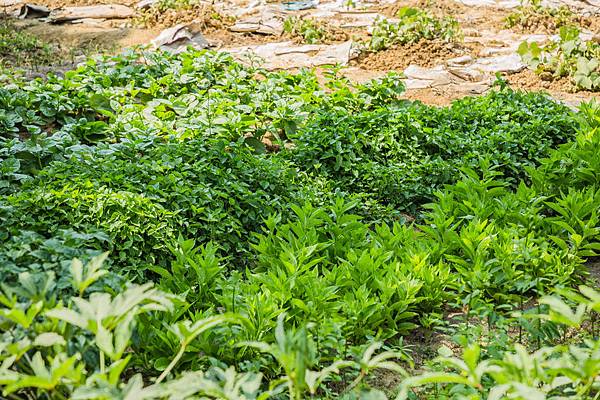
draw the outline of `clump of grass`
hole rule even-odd
[[[175,10],[182,10],[189,9],[202,4],[199,0],[160,0],[153,4],[152,7],[162,12],[172,9]]]

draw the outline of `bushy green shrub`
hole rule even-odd
[[[433,200],[433,193],[444,185],[456,181],[459,169],[466,167],[479,169],[479,160],[486,159],[498,167],[508,181],[516,182],[525,177],[524,168],[536,165],[536,160],[545,155],[554,147],[574,137],[576,122],[574,116],[569,109],[540,94],[524,94],[507,89],[480,97],[458,100],[447,108],[435,108],[413,103],[368,111],[352,115],[340,110],[322,112],[305,128],[292,137],[295,145],[288,155],[301,169],[331,178],[340,186],[354,191],[375,193],[378,199],[403,210],[414,212],[424,203]]]
[[[318,186],[310,187],[303,183],[303,178],[292,168],[278,158],[255,154],[244,145],[218,140],[199,139],[182,142],[154,143],[143,142],[89,148],[74,152],[68,159],[50,164],[33,179],[23,185],[18,192],[2,200],[4,210],[1,223],[7,228],[5,235],[17,237],[24,231],[34,232],[47,239],[64,229],[71,229],[86,237],[97,232],[104,233],[98,239],[86,245],[94,248],[110,250],[120,265],[132,267],[137,275],[151,265],[165,265],[170,256],[167,246],[176,240],[177,236],[192,237],[202,243],[212,240],[217,241],[223,251],[242,264],[247,263],[247,240],[250,232],[258,231],[264,219],[273,213],[286,210],[288,205],[321,197]],[[10,245],[5,243],[8,247],[3,249],[2,254],[6,254]],[[5,260],[5,267],[11,264]]]

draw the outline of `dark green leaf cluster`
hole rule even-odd
[[[459,169],[466,167],[479,169],[479,160],[486,159],[502,173],[506,181],[515,183],[526,177],[525,168],[536,165],[536,160],[554,147],[572,138],[576,127],[573,115],[566,107],[538,94],[527,94],[505,90],[474,98],[466,98],[455,102],[449,108],[435,108],[416,103],[406,103],[353,114],[340,110],[321,112],[302,130],[292,137],[295,145],[288,155],[302,170],[331,178],[339,186],[355,192],[372,192],[382,202],[413,213],[425,203],[433,200],[433,193],[444,185],[455,182]]]

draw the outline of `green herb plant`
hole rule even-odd
[[[15,26],[15,24],[6,17],[0,16],[0,64],[4,67],[8,66],[19,67],[26,67],[30,68],[45,65],[50,65],[56,63],[59,58],[57,49],[33,35]]]

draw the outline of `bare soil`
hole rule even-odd
[[[51,8],[59,8],[73,6],[87,6],[103,4],[114,4],[116,3],[128,6],[133,6],[139,2],[136,0],[35,0],[30,2],[31,4],[42,5]]]
[[[477,28],[485,28],[504,29],[504,21],[509,12],[505,10],[490,8],[468,7],[454,0],[400,0],[386,7],[381,10],[382,14],[388,17],[395,17],[402,7],[415,7],[429,10],[434,15],[438,17],[451,16],[455,18],[460,24],[462,29]]]
[[[69,49],[76,53],[88,54],[92,52],[115,52],[127,47],[148,44],[160,31],[156,29],[145,29],[121,27],[115,27],[109,20],[97,25],[81,24],[68,24],[54,25],[32,20],[15,20],[14,24],[19,28],[37,37],[42,41],[57,45],[61,49],[65,50]]]
[[[589,262],[588,261],[589,279],[588,284],[595,288],[596,289],[600,288],[600,259],[598,258],[597,258],[593,260]]]
[[[131,20],[113,20],[90,24],[72,24],[52,25],[33,20],[17,21],[18,27],[54,46],[61,58],[75,62],[76,58],[96,53],[116,53],[127,47],[149,44],[163,29],[182,23],[193,23],[192,30],[199,31],[215,48],[227,48],[262,44],[286,40],[302,43],[301,37],[284,34],[280,36],[232,32],[228,29],[235,21],[234,17],[223,14],[210,5],[199,5],[183,10],[169,10],[163,13],[147,10]],[[445,64],[448,59],[468,55],[477,58],[485,46],[498,46],[488,39],[478,40],[483,31],[499,32],[505,29],[505,20],[511,11],[485,7],[467,7],[454,0],[398,0],[393,4],[371,9],[388,17],[394,17],[400,8],[406,6],[425,8],[437,16],[452,16],[459,21],[463,34],[469,41],[450,43],[439,41],[426,41],[395,47],[375,53],[363,52],[344,73],[349,78],[360,82],[381,76],[387,71],[401,71],[412,64],[422,67],[432,67]],[[583,91],[575,92],[569,79],[549,80],[526,70],[506,77],[512,87],[530,91],[546,91],[558,99],[574,104],[599,95]],[[406,98],[436,105],[445,105],[461,97],[480,94],[485,91],[477,87],[462,87],[455,84],[442,87],[410,90],[405,94]],[[370,39],[366,28],[335,28],[345,17],[341,17],[340,21],[322,20],[328,32],[326,44],[346,41],[365,42]],[[138,0],[35,0],[31,3],[45,5],[52,8],[87,5],[115,3],[134,6]],[[581,26],[600,33],[600,18],[581,17]],[[535,33],[545,33],[545,22],[531,21],[531,30]],[[300,16],[309,14],[311,10],[294,13]],[[248,1],[240,0],[240,4],[247,6]],[[519,32],[521,28],[515,27],[511,32]]]
[[[392,17],[396,16],[399,10],[404,7],[414,7],[426,9],[439,16],[446,15],[452,15],[456,18],[458,16],[469,12],[470,8],[459,3],[453,0],[400,0],[383,8],[382,13],[388,17]]]
[[[466,45],[458,43],[449,43],[441,41],[419,41],[421,42],[400,46],[396,46],[382,51],[365,53],[358,58],[353,64],[357,65],[367,70],[378,71],[401,71],[410,65],[413,64],[423,67],[433,67],[440,64],[443,64],[446,60],[471,53],[473,50]]]
[[[569,78],[567,77],[556,79],[552,79],[549,77],[541,77],[530,70],[526,69],[521,72],[508,76],[508,80],[511,85],[527,90],[549,90],[557,92],[561,92],[570,93],[574,92],[574,88]]]
[[[593,99],[600,100],[600,93],[583,90],[576,90],[570,79],[566,77],[560,79],[550,80],[543,76],[540,77],[530,70],[523,71],[506,77],[511,87],[522,90],[529,91],[541,91],[546,92],[556,99],[562,101],[571,106],[577,106],[579,103],[589,101]]]

